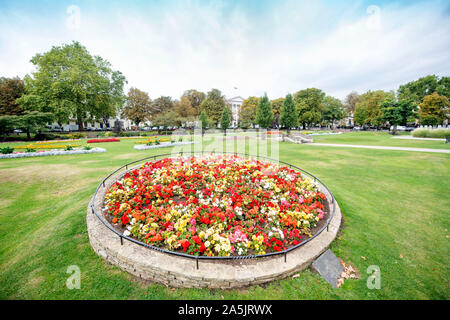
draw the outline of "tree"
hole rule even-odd
[[[199,117],[200,122],[202,130],[202,135],[204,135],[205,130],[208,126],[209,124],[209,120],[207,115],[205,111],[202,111]]]
[[[122,115],[131,120],[138,126],[142,122],[143,122],[151,117],[151,109],[152,103],[148,93],[145,92],[133,87],[129,88],[128,96],[126,105],[122,113]]]
[[[432,94],[428,95],[423,98],[423,102],[419,106],[419,120],[421,124],[426,125],[432,125],[432,126],[440,124],[446,119],[449,119],[448,113],[449,104],[449,100],[446,96],[440,95],[436,92]]]
[[[397,101],[393,99],[389,99],[382,102],[383,121],[388,122],[393,126],[393,134],[395,135],[397,129],[397,125],[401,125],[405,126],[410,119],[415,116],[417,108],[416,104],[412,101],[403,100]]]
[[[21,98],[17,99],[17,103],[22,105],[27,110],[33,110],[53,113],[59,125],[73,117],[76,119],[79,129],[83,130],[83,121],[87,119],[101,119],[114,116],[122,106],[125,100],[123,92],[123,87],[126,82],[125,77],[118,71],[113,71],[109,62],[98,56],[91,56],[87,49],[78,42],[74,42],[59,47],[55,46],[49,51],[43,54],[37,54],[31,60],[37,70],[30,75],[25,76],[25,93]]]
[[[435,75],[429,75],[424,77],[423,77],[400,86],[397,92],[398,98],[400,100],[411,100],[418,104],[419,104],[423,101],[424,97],[433,93],[436,92],[440,95],[443,95],[450,99],[450,77],[444,77],[440,78]]]
[[[0,136],[4,136],[4,135],[9,133],[13,131],[14,129],[18,127],[18,117],[15,115],[3,115],[5,116],[0,116]]]
[[[167,111],[172,110],[173,110],[175,106],[175,102],[173,100],[170,96],[161,96],[154,100],[153,101],[151,106],[152,112],[152,119],[160,114],[166,113]]]
[[[322,118],[323,122],[327,123],[328,124],[334,124],[335,121],[340,120],[345,116],[345,111],[344,106],[340,100],[336,98],[330,96],[326,96],[323,101]]]
[[[365,93],[360,96],[360,101],[356,104],[356,108],[354,116],[354,120],[356,124],[362,125],[366,125],[381,126],[385,122],[383,119],[383,113],[381,109],[382,103],[386,100],[395,98],[393,92],[386,92],[382,90],[377,91],[369,91]]]
[[[238,116],[239,120],[239,126],[243,128],[248,128],[255,124],[256,122],[256,112],[258,107],[259,99],[260,98],[252,96],[244,100],[239,110]]]
[[[226,136],[226,130],[230,127],[231,123],[231,112],[228,107],[225,107],[223,111],[220,123],[221,127],[221,129],[223,129]]]
[[[221,118],[224,109],[226,105],[225,100],[220,90],[216,89],[212,89],[212,90],[208,92],[207,96],[200,105],[199,110],[201,112],[205,111],[212,124],[216,126],[219,122]]]
[[[309,88],[302,90],[298,91],[294,96],[294,101],[298,114],[299,123],[305,128],[307,126],[305,125],[312,126],[320,122],[322,117],[321,114],[323,106],[323,101],[325,94],[322,90],[315,88]]]
[[[177,103],[176,102],[175,110],[179,116],[179,119],[180,123],[184,123],[193,122],[195,119],[197,113],[196,109],[192,106],[192,102],[191,101],[187,96],[183,95]]]
[[[179,120],[179,117],[177,113],[173,110],[169,110],[165,112],[157,115],[156,115],[152,121],[153,125],[160,127],[161,126],[165,128],[169,127],[170,126],[172,127],[177,125]]]
[[[189,89],[191,90],[186,90],[183,94],[180,100],[184,97],[188,99],[190,103],[190,105],[194,110],[194,115],[198,115],[199,109],[200,104],[202,103],[206,96],[205,93],[198,91],[194,89]]]
[[[54,119],[53,113],[45,112],[47,113],[36,111],[27,111],[22,115],[17,117],[16,123],[16,127],[20,128],[26,132],[28,140],[30,140],[32,132],[40,131],[40,129],[44,128],[46,124],[51,123]]]
[[[356,105],[360,100],[360,95],[355,91],[353,91],[346,96],[344,104],[345,108],[349,113],[354,114],[356,109]]]
[[[274,118],[271,105],[266,93],[264,96],[260,98],[257,109],[256,116],[256,122],[260,127],[261,128],[267,128],[271,125],[272,125]]]
[[[10,78],[0,77],[0,115],[19,115],[23,113],[23,109],[20,105],[16,103],[16,99],[20,98],[24,92],[24,81],[17,77],[15,78]]]
[[[281,110],[280,119],[280,124],[285,127],[287,128],[287,129],[288,135],[292,127],[297,127],[298,125],[298,117],[294,102],[291,94],[288,94],[284,100],[283,98],[283,105]]]
[[[274,121],[272,126],[274,127],[278,127],[279,125],[280,117],[283,104],[285,98],[280,97],[271,101],[272,111],[274,115]]]

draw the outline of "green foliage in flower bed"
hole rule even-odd
[[[0,148],[0,153],[3,154],[10,154],[14,152],[14,148],[10,147],[7,146],[7,147]]]

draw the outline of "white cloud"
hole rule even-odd
[[[341,98],[353,90],[363,91],[380,89],[395,90],[401,84],[428,74],[450,75],[450,20],[444,6],[439,1],[430,6],[428,2],[405,6],[392,5],[380,6],[379,16],[374,21],[374,11],[356,5],[340,8],[316,2],[289,1],[255,13],[252,9],[216,2],[183,2],[161,8],[123,8],[93,9],[80,5],[80,28],[67,28],[67,7],[56,14],[57,18],[53,21],[30,17],[25,12],[0,16],[0,68],[0,75],[23,76],[32,69],[28,61],[36,52],[44,52],[54,45],[78,40],[90,50],[108,60],[127,77],[130,85],[149,92],[150,96],[169,95],[178,98],[184,90],[192,88],[207,91],[212,88],[220,88],[228,97],[237,94],[244,96],[268,94],[271,99],[309,87],[319,87],[329,94]]]

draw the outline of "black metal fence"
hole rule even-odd
[[[196,260],[196,265],[198,270],[198,260],[216,260],[239,259],[245,259],[260,258],[284,254],[285,263],[287,258],[287,253],[298,248],[312,240],[326,229],[328,230],[329,225],[335,213],[336,205],[334,196],[327,186],[319,179],[310,173],[304,170],[286,162],[277,160],[262,156],[256,156],[242,153],[234,152],[197,151],[198,152],[191,151],[189,152],[180,152],[179,156],[194,156],[197,154],[205,155],[206,154],[229,154],[239,156],[243,156],[247,158],[257,158],[255,159],[279,163],[301,172],[318,182],[328,191],[331,196],[330,213],[327,222],[311,237],[294,246],[290,247],[285,250],[277,252],[273,252],[257,255],[233,256],[201,256],[191,255],[179,252],[171,251],[150,245],[133,238],[124,235],[111,226],[96,209],[93,200],[91,206],[92,213],[96,215],[97,217],[105,226],[119,237],[122,245],[124,240],[129,241],[148,248],[154,250],[168,254],[179,256]],[[101,181],[94,194],[93,199],[95,199],[100,188],[105,188],[106,186],[105,182],[110,178],[125,168],[124,174],[127,172],[129,167],[138,163],[147,162],[150,160],[155,161],[158,159],[168,157],[173,157],[173,153],[168,153],[148,157],[128,163],[117,169]]]

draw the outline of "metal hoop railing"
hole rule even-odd
[[[90,206],[93,214],[110,230],[116,234],[120,239],[122,246],[123,244],[123,239],[145,247],[154,250],[164,253],[179,256],[196,260],[196,266],[198,270],[198,260],[224,260],[247,259],[260,258],[278,255],[284,255],[284,261],[287,262],[287,253],[300,247],[317,237],[326,228],[328,232],[329,225],[335,213],[336,208],[336,204],[334,196],[327,186],[319,179],[310,173],[298,167],[283,161],[273,159],[263,156],[255,156],[244,153],[234,152],[198,151],[190,151],[188,152],[180,152],[179,155],[184,156],[188,155],[193,156],[196,154],[229,154],[243,156],[247,158],[254,158],[272,162],[280,163],[305,174],[319,183],[326,189],[331,196],[331,203],[332,207],[326,224],[321,227],[313,236],[297,244],[282,251],[273,252],[257,255],[233,256],[201,256],[191,255],[179,252],[171,251],[150,245],[133,238],[124,235],[112,227],[98,212],[95,207],[94,201],[92,201]],[[158,155],[146,157],[126,164],[112,172],[99,183],[92,199],[95,199],[100,188],[106,188],[105,182],[111,177],[125,168],[124,175],[128,170],[128,168],[132,165],[143,162],[147,162],[152,159],[154,162],[157,158],[174,157],[173,153],[167,153]]]

